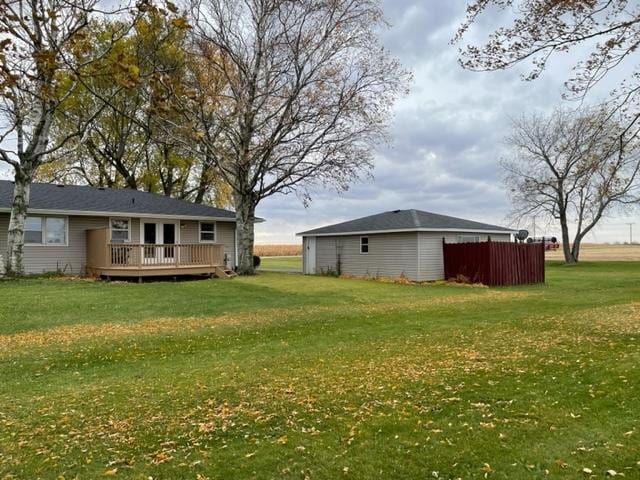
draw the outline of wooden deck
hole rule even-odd
[[[154,244],[108,243],[108,229],[96,229],[87,231],[87,273],[94,276],[105,277],[135,277],[140,278],[147,277],[201,275],[213,275],[221,277],[231,276],[231,272],[225,267],[224,248],[223,244]]]

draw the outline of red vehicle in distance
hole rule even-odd
[[[546,251],[551,251],[559,249],[559,244],[555,236],[548,237],[542,236],[544,237],[530,237],[526,239],[526,243],[544,243]]]

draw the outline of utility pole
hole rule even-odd
[[[629,244],[633,244],[633,237],[632,228],[634,224],[635,223],[629,222],[627,224],[629,227]]]
[[[536,236],[536,216],[533,216],[533,237],[535,240]]]

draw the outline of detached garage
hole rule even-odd
[[[359,276],[382,277],[406,277],[414,282],[444,279],[443,238],[446,243],[465,243],[491,241],[508,242],[516,231],[506,228],[413,209],[409,210],[395,210],[298,233],[303,239],[303,270],[305,274],[328,273],[332,272]]]

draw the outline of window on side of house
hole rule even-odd
[[[44,226],[43,223],[43,217],[34,217],[28,216],[25,222],[24,243],[27,244],[42,244],[44,236],[43,231]]]
[[[122,218],[111,218],[111,243],[121,243],[130,242],[130,220]]]
[[[200,222],[200,227],[199,234],[200,242],[205,243],[214,243],[216,240],[216,222]]]
[[[360,237],[360,253],[363,254],[368,254],[369,252],[369,238],[367,237]]]
[[[45,243],[48,245],[52,245],[61,246],[66,245],[67,241],[66,236],[67,231],[66,218],[48,217],[45,220]]]
[[[481,238],[477,235],[459,235],[458,238],[458,243],[479,243]]]
[[[25,236],[24,238],[25,244],[34,245],[67,246],[67,217],[45,217],[31,216],[26,218],[25,227]]]

